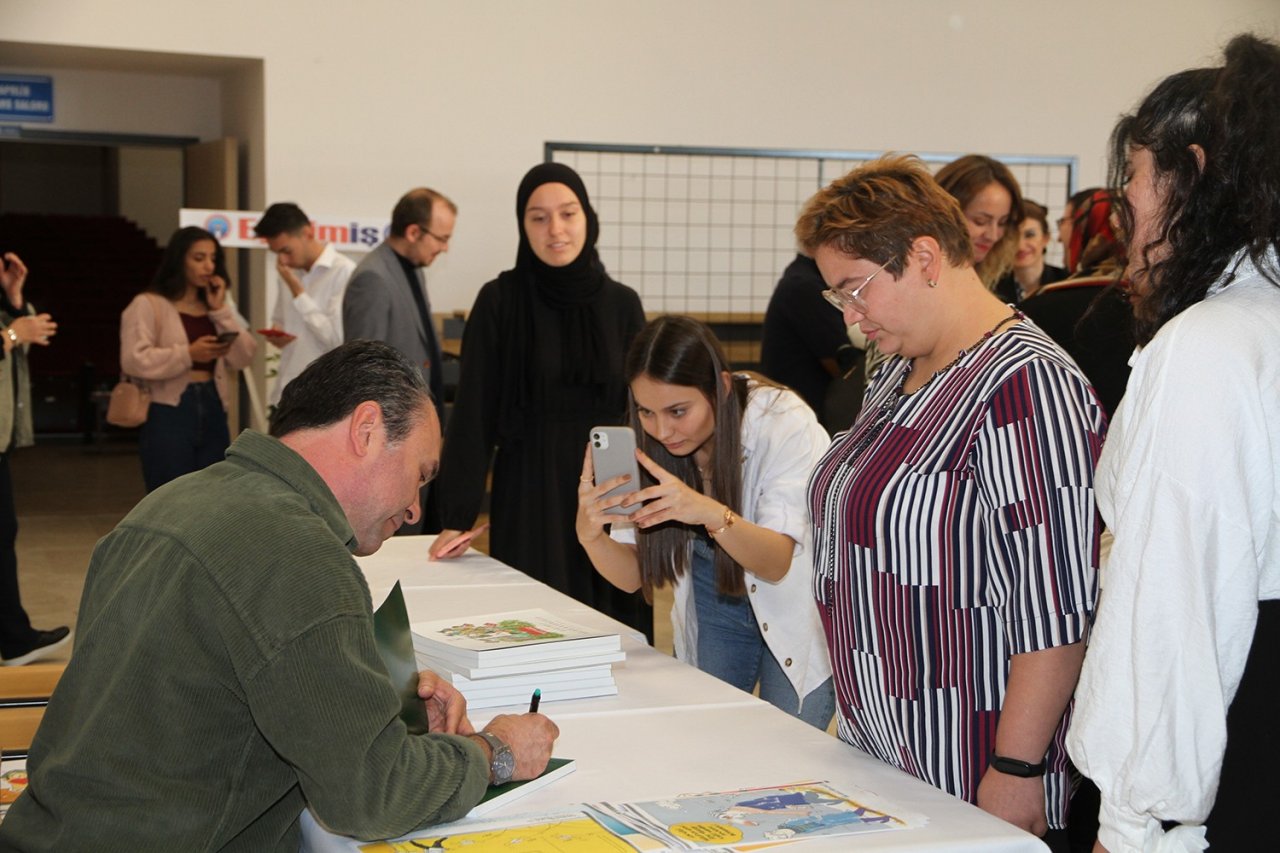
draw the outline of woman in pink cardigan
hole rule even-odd
[[[230,442],[226,413],[228,394],[228,369],[240,370],[250,362],[257,343],[241,325],[227,297],[228,284],[223,250],[212,234],[199,227],[184,227],[173,233],[151,286],[134,298],[121,317],[121,362],[123,373],[146,382],[152,402],[140,435],[139,449],[147,492],[171,480],[221,460]]]

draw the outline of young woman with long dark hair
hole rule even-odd
[[[676,656],[748,692],[759,684],[761,698],[823,730],[834,713],[830,668],[811,588],[812,564],[805,498],[808,475],[830,442],[811,409],[796,393],[751,374],[732,374],[714,333],[702,323],[687,317],[665,316],[650,322],[634,340],[626,362],[632,424],[639,438],[638,460],[655,483],[624,495],[604,497],[622,478],[596,483],[589,451],[579,483],[578,537],[598,572],[622,590],[641,590],[651,600],[653,587],[674,585],[673,619]],[[628,525],[604,511],[618,505],[631,510]]]
[[[134,298],[121,316],[121,369],[127,375],[146,382],[152,402],[140,433],[139,450],[147,492],[181,475],[202,469],[222,459],[230,442],[226,411],[230,396],[229,374],[250,364],[256,345],[254,337],[242,326],[228,297],[229,281],[222,247],[209,231],[193,226],[177,229],[167,245],[159,267],[148,289]]]

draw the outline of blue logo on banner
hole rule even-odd
[[[231,227],[229,220],[225,217],[219,214],[215,214],[208,217],[205,222],[205,229],[211,233],[221,242],[229,234]]]
[[[53,82],[50,76],[0,75],[0,120],[27,122],[53,122]]]

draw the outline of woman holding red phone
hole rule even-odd
[[[137,295],[121,315],[121,372],[145,383],[152,401],[140,434],[139,450],[147,492],[181,475],[201,469],[222,459],[230,442],[225,406],[228,400],[228,370],[240,370],[251,361],[256,345],[254,338],[243,328],[227,295],[228,280],[223,250],[212,234],[198,227],[184,227],[175,232],[166,247],[160,266],[147,290]]]
[[[626,481],[624,475],[596,483],[589,450],[578,486],[577,536],[598,572],[621,590],[642,590],[649,600],[655,586],[674,584],[673,631],[677,657],[749,693],[759,683],[759,697],[824,731],[835,712],[831,673],[819,615],[811,592],[812,564],[806,497],[809,474],[830,443],[811,408],[795,393],[754,374],[731,374],[718,340],[707,326],[689,317],[665,316],[651,321],[634,341],[627,358],[631,420],[641,442],[637,458],[654,483],[614,497],[606,494]],[[614,506],[630,510],[627,517],[609,513]]]

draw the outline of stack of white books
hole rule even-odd
[[[434,671],[454,684],[466,698],[469,709],[528,704],[534,690],[540,691],[542,702],[618,694],[611,665],[625,659],[618,634],[588,628],[539,609],[522,610],[412,624],[414,647],[420,665]]]

